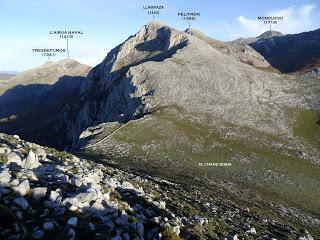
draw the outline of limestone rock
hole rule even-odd
[[[38,187],[33,189],[32,190],[33,198],[35,201],[39,201],[40,199],[45,197],[47,192],[47,187]]]
[[[33,169],[39,167],[41,165],[38,160],[38,158],[35,153],[31,150],[32,151],[29,151],[28,155],[24,162],[24,168],[29,169]]]
[[[21,196],[25,196],[28,192],[30,189],[29,181],[27,179],[23,181],[19,184],[19,185],[13,188],[14,191]]]

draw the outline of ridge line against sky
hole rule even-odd
[[[85,34],[69,41],[71,58],[88,65],[94,66],[100,63],[111,49],[124,41],[131,35],[136,33],[143,25],[152,20],[141,7],[145,5],[165,5],[165,10],[156,19],[180,30],[185,30],[189,26],[177,16],[177,12],[200,12],[200,17],[190,26],[213,38],[224,41],[230,41],[240,37],[255,37],[268,30],[269,26],[265,25],[256,18],[260,16],[283,16],[284,20],[272,29],[285,33],[297,33],[314,30],[320,27],[320,0],[270,0],[266,1],[250,0],[203,0],[199,1],[163,0],[75,0],[0,0],[0,26],[2,30],[0,41],[0,71],[23,71],[43,64],[48,59],[32,52],[32,48],[66,48],[66,41],[49,35],[49,30],[82,30]],[[63,54],[50,60],[59,60],[65,58]]]

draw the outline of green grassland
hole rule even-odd
[[[154,113],[142,119],[130,122],[107,138],[108,131],[102,133],[95,141],[104,137],[104,141],[99,142],[97,149],[93,147],[86,149],[85,154],[107,162],[112,158],[112,164],[156,176],[160,176],[170,180],[187,184],[205,184],[213,189],[224,189],[215,193],[222,197],[228,197],[235,201],[256,206],[258,211],[265,215],[267,210],[261,208],[261,202],[275,202],[280,205],[296,208],[306,213],[315,216],[320,216],[320,165],[313,160],[320,159],[319,138],[319,129],[316,112],[311,110],[295,109],[289,109],[287,117],[291,119],[293,135],[292,139],[274,134],[260,132],[251,128],[224,123],[218,124],[211,124],[215,120],[207,116],[192,118],[183,112],[181,108],[172,106],[159,109]],[[198,163],[232,163],[227,167],[201,167]],[[307,156],[302,156],[300,149],[307,151]]]

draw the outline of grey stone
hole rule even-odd
[[[144,235],[144,225],[140,222],[135,222],[131,223],[131,225],[132,229],[136,232],[139,237],[142,238]]]
[[[8,163],[15,163],[20,166],[22,165],[22,163],[20,155],[19,155],[14,151],[13,151],[9,153],[8,156]]]
[[[13,188],[14,191],[18,194],[22,196],[24,196],[29,192],[30,188],[29,182],[26,178],[26,180],[22,181],[19,185]]]
[[[38,167],[42,164],[40,162],[39,164],[38,158],[35,153],[31,150],[30,150],[27,157],[24,161],[23,163],[23,167],[27,169],[33,169]]]
[[[67,224],[68,226],[75,227],[77,226],[78,218],[76,217],[72,217],[68,219]]]
[[[20,185],[19,184],[19,180],[17,179],[13,179],[10,183],[10,184],[12,187]]]
[[[0,154],[9,154],[11,150],[9,147],[0,147]]]
[[[6,171],[2,171],[0,174],[0,183],[9,183],[11,179],[11,175],[10,173]]]
[[[96,199],[97,197],[97,193],[96,191],[91,189],[90,191],[90,189],[88,190],[86,191],[88,192],[82,193],[77,194],[74,198],[75,198],[80,202],[91,202],[91,201]]]
[[[123,210],[120,216],[121,217],[119,217],[114,221],[119,225],[125,226],[128,225],[128,217],[127,213]]]
[[[45,197],[47,192],[47,187],[39,187],[32,189],[32,192],[33,198],[35,201],[39,201],[40,199]]]
[[[46,230],[53,230],[54,228],[54,223],[52,222],[45,222],[43,225],[43,229]]]
[[[44,232],[43,231],[39,229],[40,230],[36,230],[36,231],[32,233],[32,236],[36,239],[40,239],[44,236]]]
[[[14,201],[14,203],[18,205],[21,209],[26,210],[29,206],[29,204],[27,200],[22,197],[18,197],[20,198],[16,198]]]
[[[72,228],[70,228],[68,232],[68,239],[70,240],[74,240],[76,236],[76,233],[74,229]]]
[[[53,189],[50,193],[49,199],[51,200],[49,201],[53,201],[53,202],[58,200],[58,198],[61,198],[59,192],[53,191]]]

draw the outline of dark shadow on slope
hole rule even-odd
[[[156,38],[150,41],[140,44],[136,47],[138,51],[151,52],[143,59],[139,59],[128,65],[124,65],[121,69],[109,73],[109,80],[103,88],[101,79],[106,73],[100,71],[99,65],[92,69],[88,75],[90,81],[88,90],[81,94],[79,93],[80,85],[86,78],[64,76],[54,86],[42,85],[18,86],[8,90],[0,99],[0,107],[2,110],[0,125],[0,131],[10,134],[16,134],[29,141],[35,142],[41,145],[49,146],[61,150],[72,148],[83,130],[90,126],[99,124],[105,122],[118,122],[125,123],[133,119],[143,117],[147,112],[143,100],[139,97],[134,97],[131,95],[135,90],[135,86],[132,85],[130,77],[126,77],[126,74],[130,68],[149,61],[153,61],[160,62],[172,56],[180,49],[187,45],[187,41],[183,40],[178,44],[169,49],[170,41],[170,32],[166,27],[158,29]],[[78,83],[75,88],[70,88],[67,84],[74,81]],[[116,55],[118,47],[107,55]],[[145,95],[152,95],[154,90],[152,90]]]
[[[49,105],[57,99],[62,97],[66,97],[72,95],[79,90],[80,87],[85,78],[78,76],[63,76],[58,79],[58,81],[52,85],[46,84],[40,84],[18,85],[8,90],[2,95],[0,97],[0,119],[12,115],[24,113],[27,109],[31,109],[35,107],[40,107],[45,105]]]
[[[59,137],[58,135],[54,135],[59,119],[58,117],[59,113],[66,103],[68,99],[73,97],[78,94],[81,85],[85,80],[87,78],[80,76],[61,76],[57,82],[52,85],[46,84],[41,84],[19,85],[7,90],[0,98],[0,131],[9,134],[16,134],[27,140],[46,145],[46,139]],[[45,141],[40,141],[42,139]]]
[[[135,46],[135,48],[139,51],[144,52],[148,52],[165,51],[169,49],[170,40],[171,30],[167,27],[163,27],[159,29],[156,31],[157,35],[156,38],[152,39],[153,40],[146,41]]]
[[[282,36],[278,36],[270,38],[264,38],[250,44],[249,45],[262,55],[274,67],[284,73],[290,73],[299,71],[304,72],[316,66],[320,65],[320,29],[314,31],[297,34],[293,34]]]
[[[150,52],[149,56],[143,59],[124,66],[118,70],[109,73],[109,78],[103,89],[101,86],[102,82],[101,80],[105,73],[101,73],[99,66],[95,68],[89,73],[90,85],[80,101],[76,100],[71,104],[80,108],[75,112],[80,112],[84,109],[81,106],[86,105],[87,115],[91,117],[82,122],[77,115],[75,116],[69,115],[69,119],[73,119],[74,123],[78,123],[77,129],[73,129],[76,134],[75,139],[66,139],[64,147],[77,140],[81,132],[90,126],[97,125],[101,123],[112,122],[116,122],[125,123],[131,120],[137,119],[142,117],[148,113],[143,100],[139,97],[132,97],[131,94],[135,91],[136,87],[131,82],[131,78],[126,76],[129,69],[136,66],[150,61],[159,62],[171,57],[179,50],[187,46],[187,40],[181,42],[175,46],[169,48],[170,42],[169,30],[165,28],[157,29],[157,37],[154,39],[137,45],[136,47],[138,51]],[[146,96],[154,94],[154,90],[151,89],[148,93],[145,94]],[[67,149],[69,150],[77,146],[75,145],[69,145]],[[152,46],[156,49],[152,51]]]

